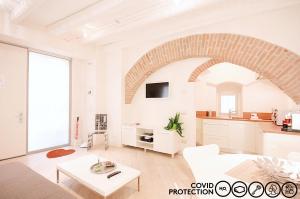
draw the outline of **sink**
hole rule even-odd
[[[245,118],[241,117],[232,117],[232,119],[234,119],[245,120]]]

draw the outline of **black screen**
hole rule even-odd
[[[169,82],[163,82],[159,83],[154,83],[146,84],[146,98],[163,98],[168,97],[169,87]]]

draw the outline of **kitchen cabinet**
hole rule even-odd
[[[257,153],[257,141],[259,132],[259,128],[256,123],[252,122],[231,121],[229,120],[214,120],[208,119],[210,120],[203,120],[203,145],[212,144],[218,144],[222,151],[231,152],[240,152],[253,153]]]
[[[288,135],[284,134],[272,133],[265,132],[263,135],[262,144],[262,149],[261,153],[264,155],[277,157],[280,158],[287,158],[289,153],[293,152],[297,152],[300,153],[300,136],[298,135]]]
[[[209,121],[205,120],[203,122],[203,144],[206,145],[211,144],[215,144],[219,145],[219,147],[224,149],[229,147],[229,143],[228,128],[229,128],[227,124],[220,121],[214,120]]]
[[[197,146],[202,145],[203,141],[203,134],[202,132],[203,126],[202,122],[203,124],[202,120],[197,118],[196,121],[196,144]]]
[[[260,122],[246,121],[223,120],[203,119],[202,121],[203,145],[212,144],[216,144],[220,147],[223,152],[242,153],[252,153],[281,158],[287,158],[289,153],[294,152],[300,153],[300,135],[290,135],[271,132],[266,131],[262,129]]]
[[[230,121],[228,122],[229,130],[229,149],[239,152],[256,153],[256,141],[259,130],[256,124],[252,122],[253,123],[247,122],[240,122]]]

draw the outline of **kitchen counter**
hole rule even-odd
[[[196,121],[197,129],[197,144],[202,145],[217,144],[220,148],[222,152],[229,153],[245,153],[252,154],[250,153],[286,158],[290,152],[300,152],[300,132],[289,132],[281,131],[281,126],[277,126],[271,121],[259,121],[261,122],[240,118],[234,119],[215,117],[203,117],[197,117]]]
[[[254,120],[245,118],[237,117],[227,118],[229,117],[216,117],[200,116],[202,117],[198,117],[196,118],[203,119],[207,119],[222,120],[227,120],[238,121],[242,121],[257,122],[272,122],[272,120],[261,120],[263,119]]]
[[[291,135],[295,135],[300,136],[300,132],[292,131],[282,131],[281,128],[283,127],[275,125],[272,121],[272,124],[271,122],[269,123],[261,123],[259,124],[261,128],[264,133],[273,133],[280,134]]]
[[[281,126],[278,126],[274,124],[272,120],[253,120],[244,118],[234,117],[232,119],[228,118],[220,117],[212,117],[203,116],[199,117],[196,118],[200,119],[204,119],[219,120],[236,121],[254,122],[257,122],[259,125],[263,133],[273,133],[287,135],[295,135],[300,136],[300,132],[292,131],[291,132],[283,131],[281,130]]]

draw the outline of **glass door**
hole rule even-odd
[[[66,145],[70,143],[69,121],[70,93],[70,64],[69,60],[46,55],[33,52],[29,52],[29,60],[28,101],[28,152]]]

